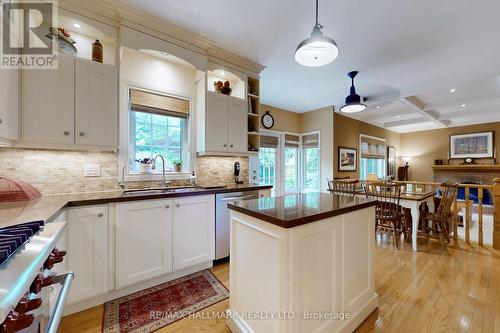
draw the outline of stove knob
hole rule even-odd
[[[5,321],[1,325],[0,331],[3,333],[14,333],[29,327],[33,323],[34,319],[34,315],[30,314],[20,314],[14,311],[11,311]]]
[[[38,275],[33,282],[30,287],[30,292],[34,293],[36,294],[40,292],[42,288],[53,284],[54,282],[54,277],[52,276],[44,277],[40,275]]]
[[[48,270],[52,269],[55,263],[55,259],[56,257],[52,254],[51,253],[44,263],[44,269],[48,269]]]
[[[56,248],[54,248],[52,252],[52,254],[53,254],[57,257],[63,257],[65,256],[67,252],[62,250],[60,250]]]
[[[34,310],[40,307],[42,303],[42,299],[40,298],[29,299],[25,297],[23,297],[14,310],[20,314],[23,314]]]

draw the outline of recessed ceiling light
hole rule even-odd
[[[453,88],[451,90],[450,88],[450,93],[453,93],[457,90]]]
[[[399,113],[396,117],[399,119],[400,117]]]
[[[223,76],[224,76],[225,72],[224,74],[224,71],[220,71],[220,75]]]
[[[464,108],[466,107],[466,104],[461,104],[461,107]]]
[[[76,28],[81,28],[81,25],[79,23],[75,23],[72,25]]]
[[[169,54],[165,52],[161,52],[159,53],[165,56],[166,56]]]
[[[380,106],[376,106],[376,109],[380,109]]]

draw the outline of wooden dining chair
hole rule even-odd
[[[359,180],[352,180],[350,178],[346,179],[340,179],[328,180],[328,189],[330,193],[338,195],[351,196],[355,196],[357,188],[358,188]]]
[[[437,235],[441,242],[444,251],[446,251],[446,244],[450,242],[450,225],[453,218],[453,214],[451,210],[452,205],[458,190],[458,184],[454,183],[443,183],[439,186],[441,186],[442,197],[436,210],[435,213],[429,213],[426,217],[426,221],[431,221],[432,225],[430,229],[433,235]]]
[[[390,233],[393,235],[396,248],[397,250],[399,247],[398,242],[400,234],[404,234],[406,239],[406,231],[403,222],[403,213],[400,205],[400,201],[402,189],[402,185],[400,184],[376,182],[370,182],[365,185],[366,198],[377,200],[376,207],[376,223],[375,230]]]

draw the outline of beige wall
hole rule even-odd
[[[260,104],[260,110],[261,118],[268,110],[274,119],[274,125],[270,130],[281,131],[286,131],[291,132],[300,133],[301,129],[301,123],[300,114],[291,112],[286,110],[273,107],[265,104]]]
[[[320,131],[320,148],[321,168],[320,183],[326,190],[326,178],[332,178],[334,173],[333,163],[333,157],[334,149],[333,151],[334,136],[333,126],[334,118],[333,107],[329,106],[324,108],[301,114],[301,133],[305,133],[315,131]]]
[[[334,113],[334,157],[333,162],[335,176],[340,177],[344,177],[349,176],[353,178],[359,179],[360,176],[359,171],[359,144],[360,134],[368,135],[383,138],[387,140],[387,145],[394,146],[396,147],[397,156],[399,156],[400,134],[392,131],[388,130],[366,123]],[[338,172],[338,146],[352,148],[356,148],[358,152],[358,163],[356,172]]]
[[[500,123],[494,123],[441,129],[401,134],[400,156],[407,156],[412,157],[410,163],[410,177],[412,180],[425,181],[433,181],[433,175],[432,166],[435,159],[442,159],[446,164],[449,153],[449,136],[455,134],[460,134],[490,131],[494,131],[498,134],[500,133]],[[499,147],[500,143],[500,135],[496,135],[494,135],[494,142],[495,147]],[[493,163],[493,159],[481,159],[477,163]],[[450,160],[450,164],[458,164],[463,162],[463,159],[457,160]]]

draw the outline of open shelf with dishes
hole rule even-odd
[[[258,153],[260,145],[260,101],[259,97],[260,91],[260,84],[259,79],[254,77],[248,76],[247,81],[247,91],[248,113],[248,153]]]

